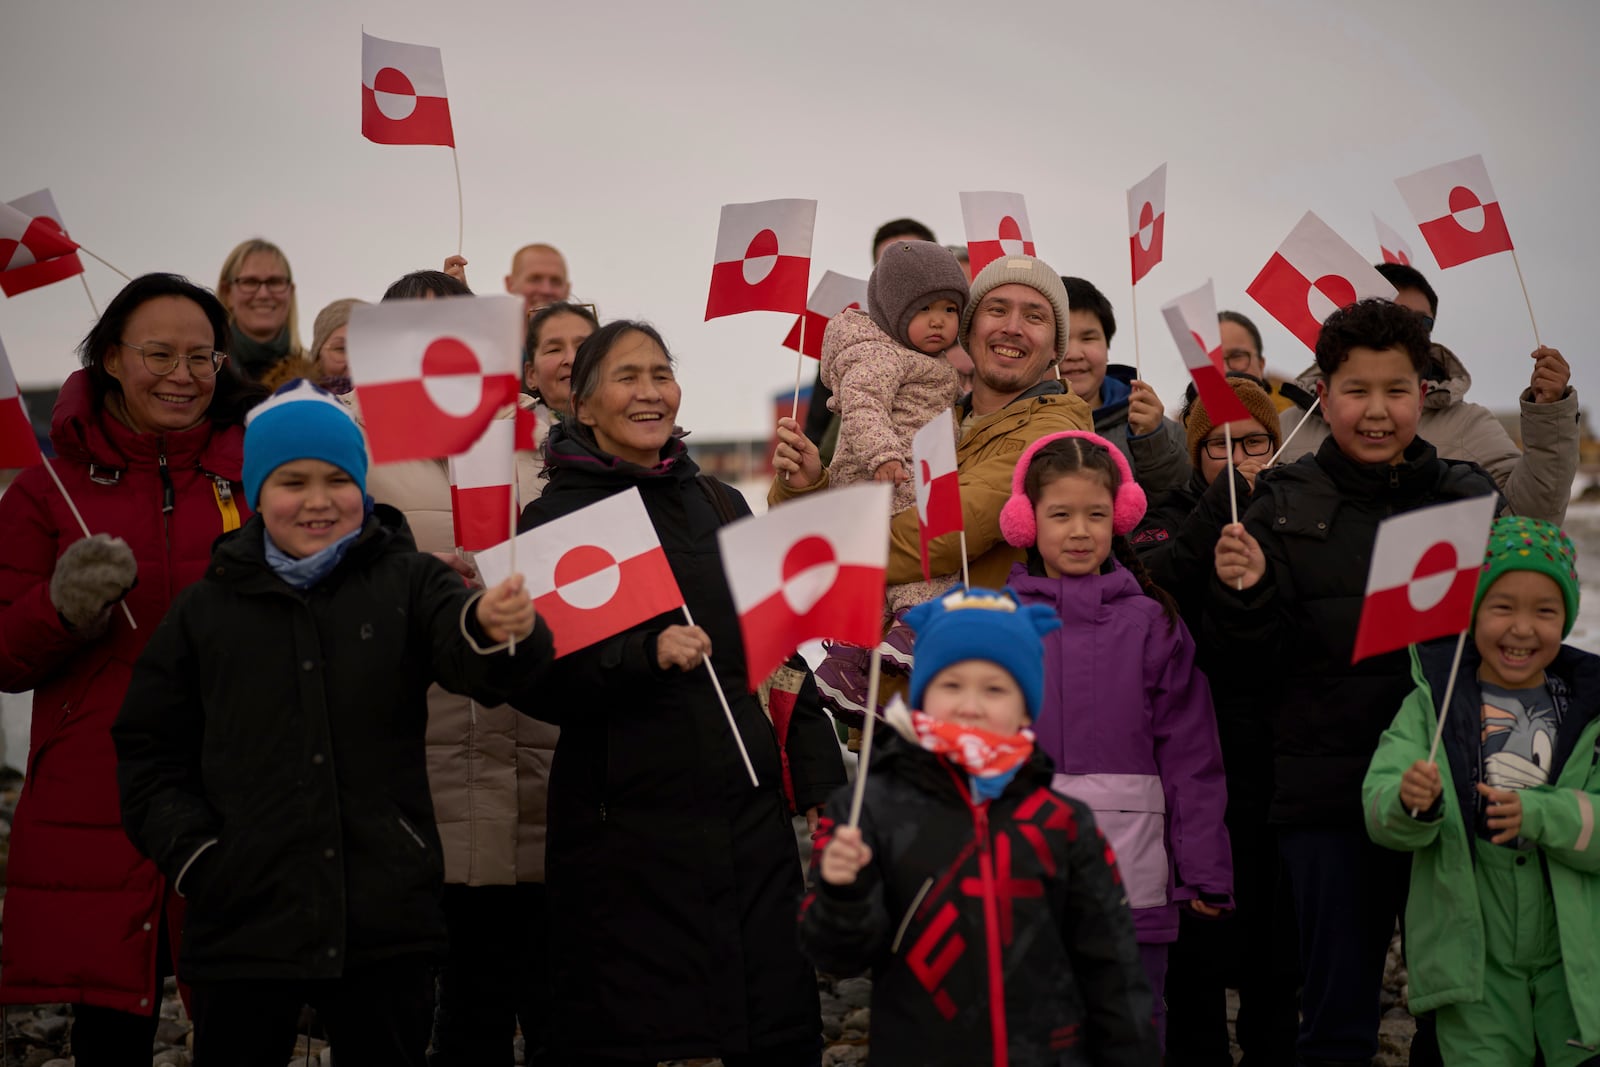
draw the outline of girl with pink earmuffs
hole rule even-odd
[[[1222,759],[1208,683],[1195,666],[1195,646],[1170,597],[1152,582],[1125,538],[1146,512],[1145,496],[1119,449],[1094,433],[1071,431],[1041,437],[1021,454],[1013,479],[1013,495],[1001,511],[1000,530],[1010,545],[1029,549],[1027,562],[1014,564],[1008,583],[1023,602],[1049,605],[1064,625],[1045,637],[1045,698],[1034,726],[1038,747],[1056,763],[1055,789],[1089,805],[1117,856],[1154,1000],[1157,1030],[1164,1034],[1164,986],[1168,946],[1178,938],[1180,906],[1214,918],[1232,907],[1232,869],[1224,816],[1226,801]]]

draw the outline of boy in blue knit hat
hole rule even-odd
[[[417,550],[401,514],[366,497],[367,456],[360,430],[339,401],[305,381],[286,386],[250,414],[245,437],[244,484],[255,517],[216,544],[206,576],[179,595],[137,664],[114,731],[124,826],[135,844],[187,900],[178,972],[191,985],[197,1063],[280,1067],[304,1002],[317,1007],[342,1063],[422,1065],[428,1041],[433,967],[446,946],[438,903],[444,869],[425,769],[426,692],[431,682],[493,705],[534,684],[553,647],[517,575],[488,592],[473,592],[439,560]]]
[[[873,970],[870,1043],[875,1057],[889,1063],[1047,1063],[1065,1065],[1148,1065],[1160,1062],[1148,991],[1114,857],[1086,807],[1050,790],[1053,769],[1028,728],[1044,697],[1043,635],[1061,624],[1047,607],[1021,605],[1011,592],[959,588],[908,613],[918,647],[909,694],[919,710],[894,709],[872,761],[858,828],[840,826],[852,800],[848,789],[832,797],[812,858],[812,887],[800,910],[801,943],[820,969],[841,976]]]

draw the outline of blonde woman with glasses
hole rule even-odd
[[[303,359],[303,349],[299,340],[295,285],[287,258],[278,246],[261,238],[252,238],[236,246],[225,259],[215,291],[227,312],[231,333],[228,351],[237,370],[248,379],[259,380],[274,366],[287,358]]]

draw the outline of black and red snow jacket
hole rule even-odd
[[[1132,921],[1112,852],[1086,807],[1050,790],[1051,762],[1038,751],[995,801],[974,804],[965,773],[886,729],[878,732],[860,823],[873,858],[852,886],[838,887],[820,881],[819,859],[836,826],[847,818],[850,792],[842,789],[831,798],[812,859],[811,884],[800,911],[801,945],[822,971],[842,977],[872,970],[870,1041],[874,1065],[992,1064],[996,1067],[1155,1067],[1161,1058],[1151,1019],[1151,996],[1141,967]]]

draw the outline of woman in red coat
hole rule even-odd
[[[73,1045],[78,1067],[148,1058],[181,913],[157,868],[137,853],[123,832],[111,733],[134,662],[179,591],[202,576],[214,540],[247,517],[241,485],[243,414],[259,394],[227,366],[228,317],[214,295],[175,275],[150,274],[133,281],[116,297],[80,347],[82,367],[63,384],[52,418],[53,466],[93,536],[87,537],[45,469],[23,470],[0,502],[0,690],[34,692],[29,761],[13,824],[0,954],[0,1003],[75,1003]]]

